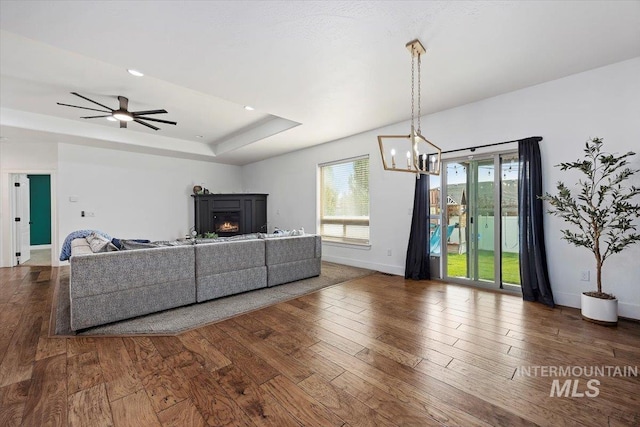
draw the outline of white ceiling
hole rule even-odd
[[[38,139],[100,146],[241,165],[406,120],[410,117],[410,56],[404,44],[418,37],[428,50],[423,59],[422,114],[439,111],[612,63],[640,56],[640,1],[515,1],[511,2],[453,1],[0,1],[0,133],[11,141]],[[127,130],[103,119],[80,120],[88,111],[59,106],[56,102],[92,107],[90,103],[69,94],[73,91],[115,108],[118,94],[129,98],[130,110],[165,109],[170,113],[154,117],[178,122],[177,126],[159,124],[159,132],[131,122]],[[146,76],[138,79],[125,72],[129,68],[141,69]],[[245,111],[243,105],[255,106],[256,111]]]

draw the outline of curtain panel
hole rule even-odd
[[[518,150],[520,166],[518,185],[519,211],[519,243],[520,271],[523,299],[527,301],[537,301],[554,308],[554,300],[549,280],[543,224],[543,201],[539,198],[543,195],[542,184],[542,168],[539,144],[540,138],[527,138],[518,142]]]
[[[431,278],[430,265],[429,230],[429,203],[430,183],[429,176],[425,175],[415,180],[414,202],[411,229],[406,259],[405,274],[405,279],[422,280]]]

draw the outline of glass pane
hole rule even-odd
[[[321,166],[321,234],[329,240],[337,240],[354,243],[368,243],[369,239],[369,157],[364,157],[357,159]]]
[[[501,188],[501,230],[502,240],[501,244],[502,250],[502,280],[504,284],[520,285],[519,260],[519,229],[518,206],[518,180],[519,166],[517,153],[501,156],[502,181]]]
[[[447,261],[446,272],[449,277],[469,278],[468,267],[469,263],[466,245],[466,235],[468,227],[467,202],[467,168],[466,163],[452,163],[447,164],[446,171],[447,175],[446,202],[446,223],[447,227],[445,239],[447,243]]]
[[[429,227],[430,249],[430,256],[441,256],[441,208],[440,204],[441,200],[441,180],[439,175],[426,175],[420,178],[423,179],[427,178],[430,179],[430,196],[429,205],[430,209],[429,216]]]
[[[477,161],[476,213],[477,222],[476,225],[476,233],[478,253],[477,254],[478,276],[479,280],[495,282],[494,211],[495,206],[494,195],[494,190],[495,170],[493,157],[489,159]]]

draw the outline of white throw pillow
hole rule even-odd
[[[96,233],[93,233],[86,237],[86,239],[90,246],[93,253],[105,252],[110,249],[113,250],[110,246],[111,245],[111,241],[103,236]]]

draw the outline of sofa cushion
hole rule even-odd
[[[143,315],[159,311],[195,303],[195,288],[192,278],[170,282],[155,283],[142,287],[133,287],[116,292],[102,293],[81,298],[77,297],[71,299],[70,306],[71,314],[70,319],[72,331]]]
[[[305,235],[304,229],[302,228],[298,230],[294,229],[295,230],[278,230],[273,233],[257,233],[259,237],[263,239],[268,238],[278,238],[282,237],[301,236]]]
[[[284,263],[271,265],[268,266],[268,286],[270,287],[303,279],[320,275],[321,271],[321,262],[320,258],[313,258],[309,259],[306,259]]]
[[[119,242],[123,250],[131,250],[144,249],[164,247],[175,246],[180,246],[189,245],[193,244],[191,240],[187,240],[179,241],[181,240],[159,241],[153,241],[138,239],[120,239]]]
[[[257,289],[263,288],[267,286],[267,266],[263,266],[203,276],[199,275],[196,281],[196,294],[197,302],[201,302]]]

